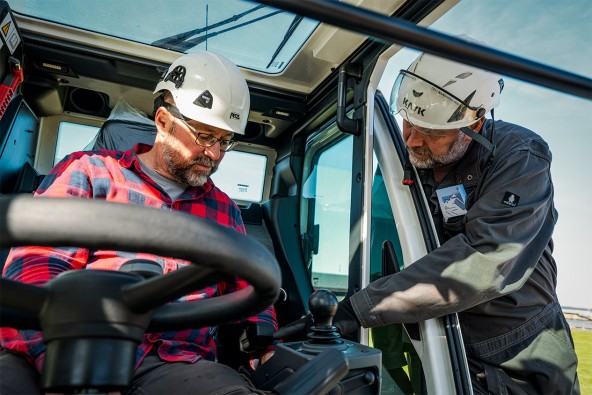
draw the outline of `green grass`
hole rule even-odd
[[[572,329],[572,335],[574,340],[576,352],[579,361],[578,368],[578,376],[581,390],[581,394],[592,394],[592,331],[588,330],[576,330]]]

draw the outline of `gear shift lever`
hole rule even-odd
[[[313,320],[315,325],[311,327],[311,332],[307,334],[308,340],[302,344],[302,351],[311,354],[317,354],[327,349],[332,348],[339,350],[345,350],[347,347],[336,327],[332,325],[333,319],[337,311],[338,305],[337,299],[333,293],[327,290],[317,290],[309,297],[309,306]]]
[[[337,311],[338,305],[337,299],[333,293],[327,290],[322,289],[314,292],[309,298],[309,308],[313,317],[316,327],[326,327],[332,325],[333,318]]]
[[[273,391],[281,395],[292,394],[311,393],[311,388],[316,388],[316,393],[323,392],[332,385],[321,386],[331,377],[338,377],[339,382],[328,393],[335,394],[380,395],[381,375],[381,351],[346,339],[342,339],[338,330],[333,324],[333,320],[338,310],[338,301],[334,294],[327,290],[318,290],[309,297],[309,307],[314,324],[307,335],[308,341],[277,344],[274,356],[250,376],[251,380],[259,389]],[[341,377],[343,366],[341,358],[345,358],[349,370],[345,377]],[[281,383],[289,383],[289,388]]]

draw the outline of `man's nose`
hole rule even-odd
[[[424,135],[420,132],[411,127],[405,129],[405,135],[407,135],[406,141],[405,141],[407,146],[412,148],[416,147],[420,147],[424,145]]]
[[[213,160],[217,160],[221,157],[220,141],[218,140],[214,145],[205,148],[204,153],[208,157]]]

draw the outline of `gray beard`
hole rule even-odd
[[[458,130],[458,136],[451,144],[446,152],[440,155],[435,155],[427,149],[423,148],[408,148],[409,158],[410,162],[416,167],[422,169],[429,169],[449,165],[461,159],[470,144],[471,140],[465,139],[465,134]]]
[[[172,175],[176,181],[185,184],[196,187],[201,186],[207,182],[209,176],[211,176],[218,168],[219,162],[211,159],[205,156],[200,156],[189,162],[184,164],[183,161],[176,152],[171,149],[169,145],[165,145],[162,153],[162,157],[167,169],[168,173]],[[205,171],[193,169],[196,164],[209,166],[213,169],[209,171]]]

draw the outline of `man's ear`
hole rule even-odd
[[[164,131],[168,131],[171,127],[172,122],[174,122],[174,119],[170,113],[163,107],[159,107],[156,111],[154,115],[154,121],[157,129]]]
[[[474,123],[468,127],[477,133],[479,133],[485,121],[485,117],[482,117]]]

